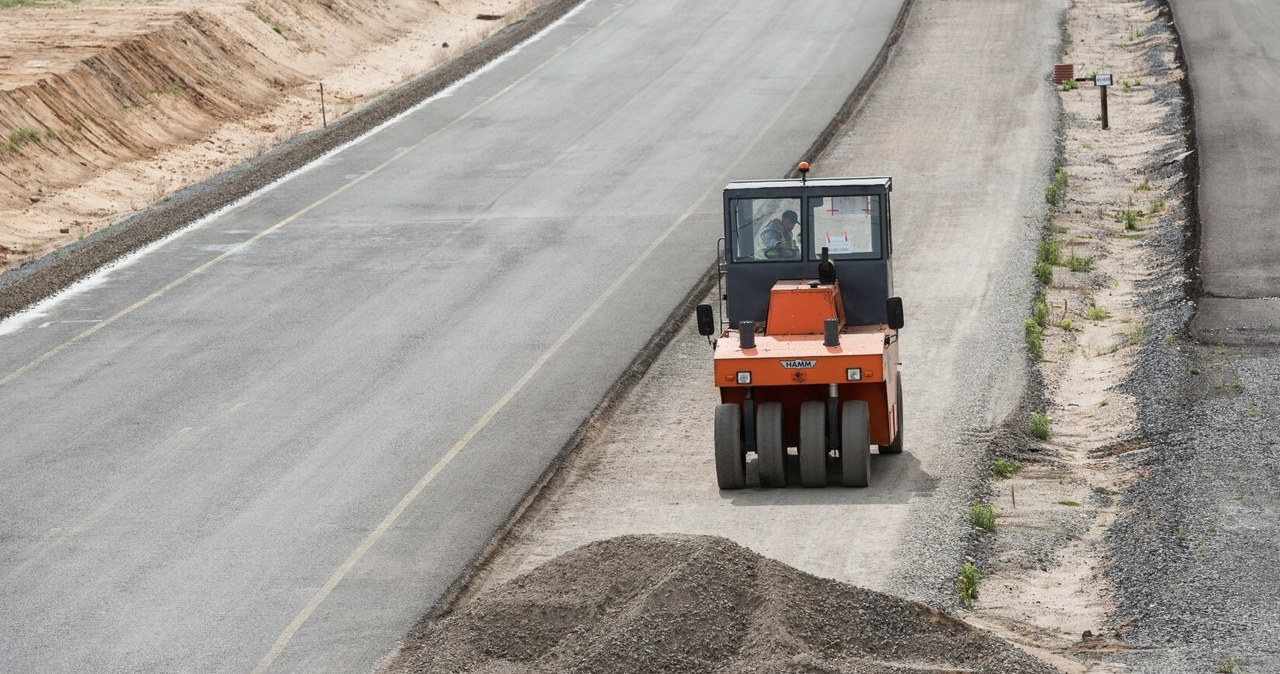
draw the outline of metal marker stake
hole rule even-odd
[[[323,82],[320,82],[319,85],[321,107],[322,117],[322,121],[323,127],[327,129],[327,115],[325,107]]]

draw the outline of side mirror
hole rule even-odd
[[[698,327],[698,331],[701,336],[707,337],[715,335],[716,329],[712,306],[709,304],[701,304],[696,306],[696,314]]]
[[[898,297],[892,297],[887,299],[886,303],[887,321],[889,328],[895,331],[901,329],[904,325],[904,312],[902,299]]]

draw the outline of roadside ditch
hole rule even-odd
[[[1050,207],[1033,272],[1041,286],[1024,326],[1024,338],[1042,384],[995,442],[989,494],[971,506],[970,520],[981,530],[992,530],[968,620],[1023,644],[1070,657],[1082,671],[1270,671],[1280,666],[1280,589],[1263,578],[1280,562],[1272,542],[1280,531],[1275,493],[1280,467],[1275,456],[1280,359],[1262,349],[1195,343],[1186,333],[1192,310],[1198,176],[1191,97],[1170,8],[1160,0],[1077,0],[1065,16],[1063,61],[1076,65],[1076,76],[1113,75],[1107,98],[1109,130],[1102,129],[1101,92],[1091,81],[1061,85],[1061,157],[1044,195]]]

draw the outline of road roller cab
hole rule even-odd
[[[871,445],[882,455],[902,452],[902,401],[898,366],[898,332],[903,323],[902,301],[893,295],[890,177],[804,179],[732,182],[724,190],[725,235],[721,249],[721,301],[718,324],[710,304],[698,307],[699,332],[715,338],[714,377],[722,399],[715,413],[715,453],[718,484],[723,490],[746,487],[748,455],[756,454],[760,486],[782,487],[791,482],[811,487],[825,486],[832,480],[850,487],[869,486]]]

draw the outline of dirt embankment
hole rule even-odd
[[[491,590],[458,612],[428,623],[385,670],[399,672],[716,672],[1053,672],[1050,667],[1005,642],[925,605],[803,573],[716,536],[623,536],[586,545]]]
[[[30,7],[0,10],[5,28],[0,38],[0,272],[102,228],[162,200],[175,191],[254,156],[300,132],[322,126],[451,57],[524,14],[537,0],[224,0],[145,3],[117,0],[64,7]],[[322,114],[319,85],[323,80],[326,97]]]

